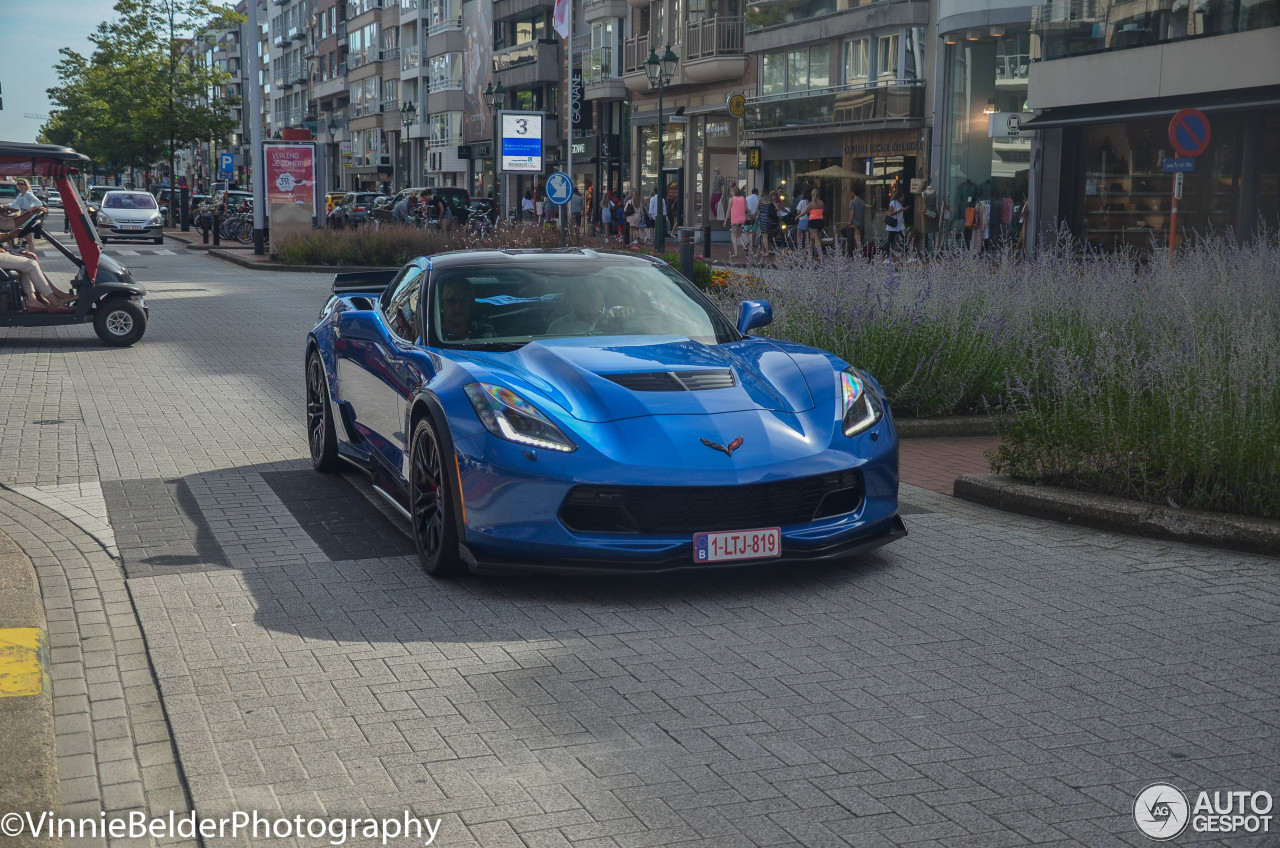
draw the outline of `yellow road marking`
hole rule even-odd
[[[44,694],[51,693],[51,684],[48,673],[48,647],[43,630],[39,628],[9,628],[0,630],[0,698]]]

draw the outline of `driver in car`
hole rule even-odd
[[[455,278],[445,281],[440,296],[440,323],[442,336],[445,341],[456,341],[479,338],[492,338],[494,334],[493,328],[487,324],[471,320],[475,301],[473,287],[466,278]]]

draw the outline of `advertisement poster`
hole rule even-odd
[[[311,144],[270,144],[264,144],[265,184],[267,212],[276,204],[300,204],[310,209],[315,208],[315,151]]]

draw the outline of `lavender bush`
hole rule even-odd
[[[282,263],[300,265],[399,266],[417,256],[434,254],[451,250],[478,248],[539,248],[560,247],[560,231],[529,225],[516,224],[503,226],[483,236],[465,227],[457,227],[448,231],[391,225],[340,230],[321,229],[287,241],[280,248],[279,255]],[[580,245],[580,239],[570,232],[567,243],[571,246]]]
[[[775,308],[775,336],[828,348],[878,377],[900,414],[926,416],[1000,409],[1001,444],[993,459],[993,469],[1013,476],[1159,502],[1280,518],[1280,296],[1280,238],[1264,231],[1248,246],[1224,239],[1202,239],[1170,265],[1166,256],[1141,265],[1132,255],[1085,255],[1065,236],[1044,246],[1035,260],[948,254],[931,261],[893,266],[840,257],[814,261],[790,254],[771,269],[756,269]]]

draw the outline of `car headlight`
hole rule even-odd
[[[99,211],[96,216],[95,222],[99,225],[113,226],[115,222],[113,220],[110,216],[103,212]]]
[[[163,223],[163,219],[160,214],[155,215],[149,220],[147,225],[150,226],[160,225]]]
[[[483,383],[474,383],[465,385],[464,389],[482,423],[493,435],[519,444],[564,452],[573,452],[576,447],[551,420],[518,395],[506,388]]]
[[[867,430],[880,421],[883,416],[883,409],[874,391],[863,374],[855,369],[850,368],[840,373],[843,407],[843,431],[846,436],[854,436]]]

